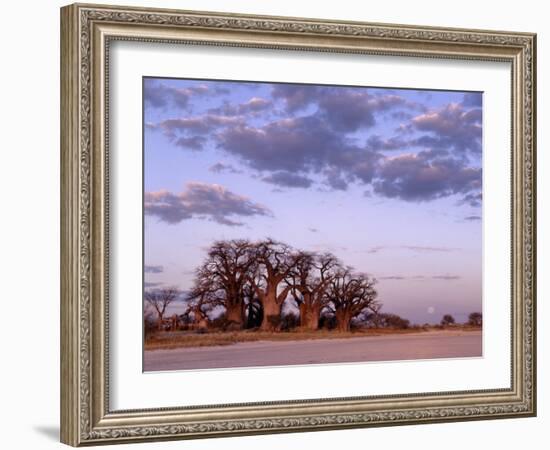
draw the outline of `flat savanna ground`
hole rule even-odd
[[[274,333],[252,332],[227,332],[199,334],[193,334],[186,332],[162,333],[146,342],[144,356],[144,371],[151,371],[247,367],[354,362],[383,361],[464,357],[482,357],[482,334],[480,328],[461,327],[452,329],[404,330],[367,330],[359,332],[340,333],[333,331]]]

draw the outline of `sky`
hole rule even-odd
[[[204,260],[207,248],[214,240],[241,238],[256,240],[270,237],[306,251],[332,252],[346,264],[377,279],[378,300],[383,304],[383,312],[399,314],[415,323],[439,323],[443,314],[452,314],[458,322],[466,321],[468,313],[482,310],[482,93],[468,92],[233,81],[143,78],[144,155],[144,288],[173,286],[186,291],[192,286],[194,269]]]

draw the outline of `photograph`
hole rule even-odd
[[[143,368],[144,372],[442,359],[483,357],[482,251],[483,247],[483,92],[398,87],[284,83],[263,81],[174,78],[147,76],[143,78]]]
[[[369,442],[385,445],[384,429],[400,427],[402,445],[411,447],[411,425],[429,426],[429,437],[415,436],[423,443],[442,443],[451,427],[476,428],[482,437],[503,436],[495,422],[510,430],[511,419],[537,416],[537,315],[537,168],[537,45],[542,24],[520,9],[509,23],[490,6],[465,7],[450,15],[407,3],[378,12],[343,7],[325,9],[292,3],[287,6],[199,10],[174,7],[73,4],[61,7],[53,40],[61,64],[52,74],[59,86],[59,115],[50,114],[43,128],[60,140],[59,171],[40,169],[39,173],[59,173],[59,300],[56,318],[33,313],[43,323],[58,323],[59,358],[37,352],[56,364],[57,389],[42,390],[59,396],[59,440],[67,445],[82,446],[219,438],[248,439],[264,447],[287,432],[305,438],[320,430],[325,444],[334,430],[369,428]],[[23,253],[24,278],[11,284],[19,288],[29,282],[28,256]],[[36,228],[38,214],[34,212],[29,228]],[[36,66],[27,71],[36,80]],[[443,437],[432,439],[437,427]]]

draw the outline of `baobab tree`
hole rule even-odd
[[[300,326],[309,330],[317,330],[319,326],[320,314],[322,310],[326,305],[327,300],[326,291],[328,284],[332,281],[335,271],[339,265],[339,261],[334,255],[327,253],[320,255],[307,252],[297,252],[294,259],[295,263],[287,277],[287,282],[291,289],[292,297],[300,310]]]
[[[369,278],[366,274],[354,273],[352,267],[345,267],[337,270],[329,284],[327,292],[327,308],[334,313],[337,321],[337,329],[340,331],[350,331],[351,325],[351,320],[366,309],[370,309],[373,313],[378,311],[378,303],[376,302],[377,292],[374,288],[375,281]]]
[[[210,302],[217,301],[222,303],[226,311],[226,319],[240,327],[243,325],[244,313],[244,286],[248,282],[250,270],[255,261],[250,242],[246,240],[233,240],[229,241],[218,241],[213,244],[208,251],[206,260],[196,273],[195,284],[192,290],[194,297],[202,297],[204,301],[207,297]]]
[[[362,274],[355,274],[351,268],[343,267],[335,256],[329,253],[320,254],[295,250],[283,243],[270,239],[254,242],[242,240],[217,241],[209,249],[204,263],[197,269],[194,285],[188,296],[189,301],[197,301],[212,308],[221,306],[226,310],[225,317],[229,323],[240,328],[259,328],[263,330],[279,329],[284,304],[290,293],[300,311],[300,326],[312,330],[318,329],[322,313],[334,315],[341,330],[349,330],[351,320],[364,310],[378,311],[373,280]]]
[[[250,276],[249,281],[256,294],[257,297],[263,308],[263,318],[260,329],[265,330],[272,330],[278,327],[281,315],[281,310],[285,300],[291,288],[289,284],[283,285],[282,283],[289,274],[293,267],[296,260],[289,246],[271,239],[268,239],[254,244],[254,259],[255,261],[254,270]]]
[[[178,290],[174,288],[165,288],[161,289],[157,289],[148,291],[145,292],[145,299],[147,303],[151,305],[157,314],[157,327],[159,330],[162,329],[164,315],[168,306],[175,300],[176,300],[179,294]]]

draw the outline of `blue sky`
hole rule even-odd
[[[438,322],[443,314],[449,313],[462,322],[469,312],[481,310],[482,229],[481,225],[482,157],[482,93],[244,82],[144,78],[144,245],[146,286],[172,286],[185,290],[191,286],[194,268],[202,262],[207,247],[216,239],[248,238],[253,240],[271,237],[303,250],[330,251],[346,263],[375,277],[383,311],[397,313],[417,323]]]

